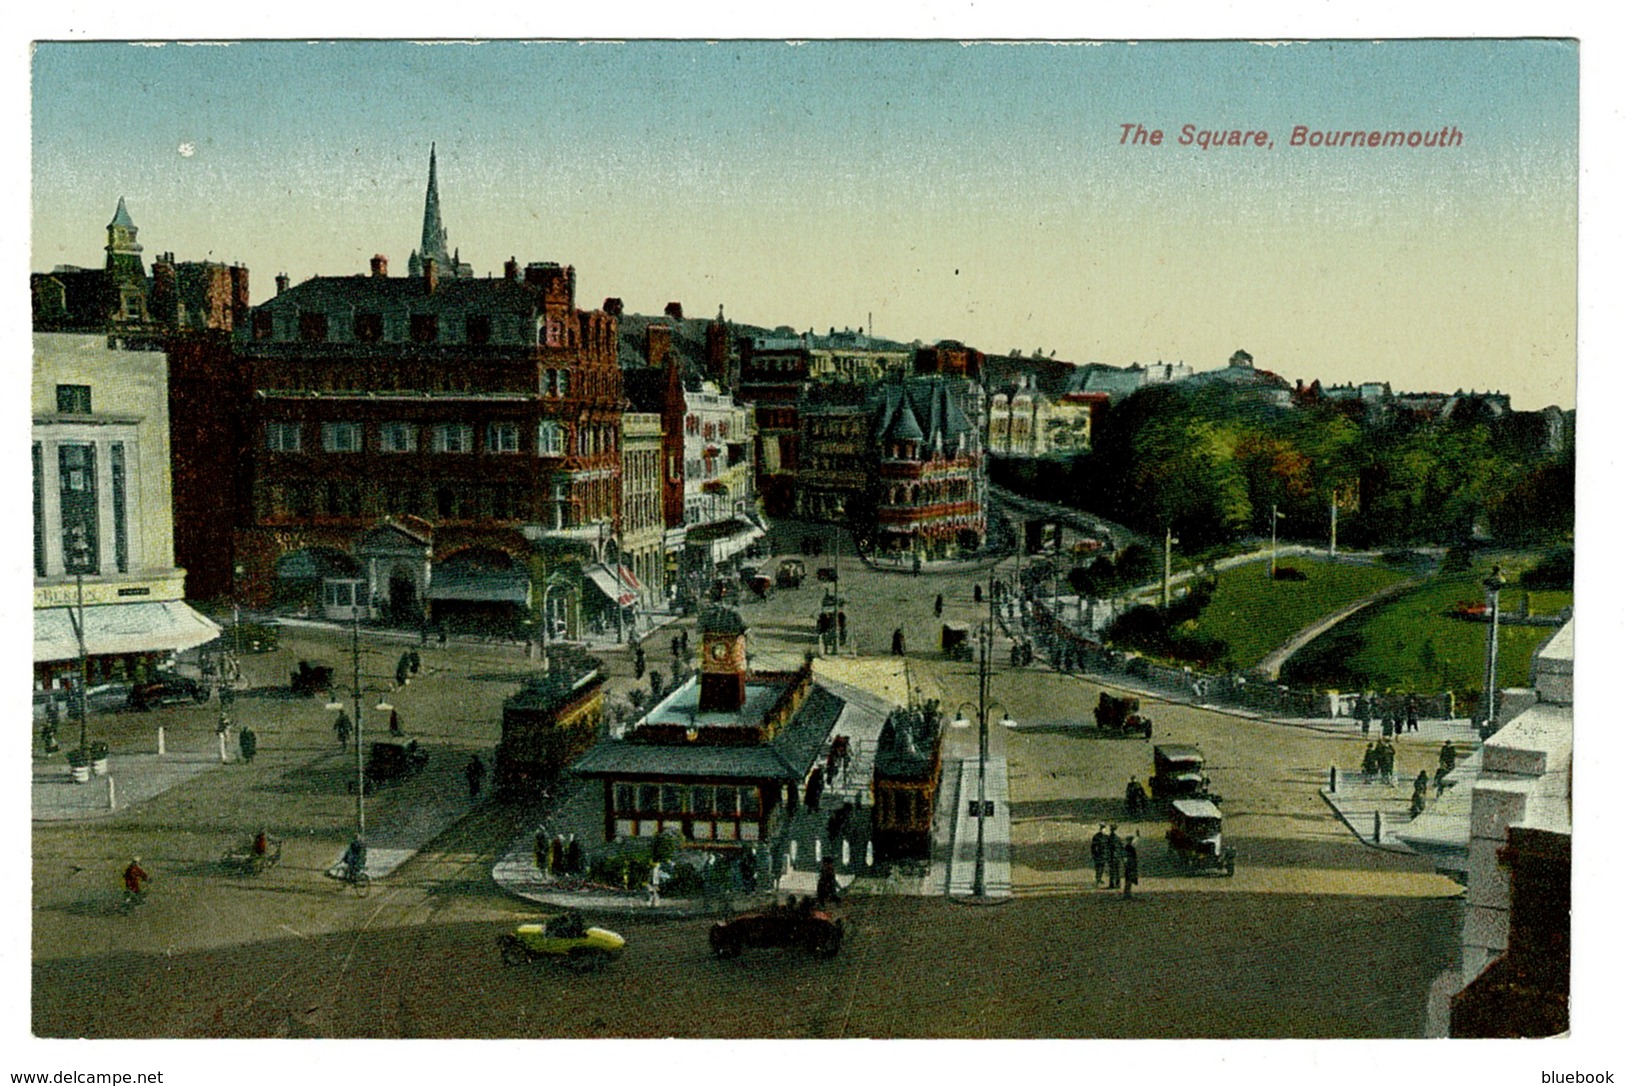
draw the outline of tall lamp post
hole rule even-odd
[[[1284,515],[1279,512],[1277,505],[1272,504],[1271,521],[1271,544],[1270,575],[1271,581],[1275,579],[1277,571],[1277,525],[1279,520],[1284,519]]]
[[[84,526],[78,523],[71,529],[69,544],[77,591],[77,615],[70,611],[70,618],[76,637],[78,652],[78,673],[79,687],[75,701],[80,728],[78,749],[81,755],[88,755],[88,655],[86,639],[86,617],[83,587],[83,577],[89,562],[90,549]]]
[[[1008,711],[996,703],[991,707],[988,698],[990,679],[993,633],[992,606],[990,602],[988,619],[981,626],[978,632],[981,650],[978,665],[978,695],[976,705],[978,728],[978,777],[976,817],[977,835],[972,898],[980,899],[986,898],[985,823],[990,812],[986,794],[986,773],[989,742],[988,719],[991,708],[997,706],[1002,713],[1001,724],[1008,728],[1016,728],[1016,723],[1009,715]],[[952,726],[962,728],[969,726],[969,720],[963,715],[970,703],[962,703]],[[991,602],[991,589],[988,594]]]
[[[1482,723],[1487,728],[1493,725],[1496,713],[1496,693],[1498,662],[1499,593],[1507,583],[1499,566],[1494,566],[1490,577],[1483,582],[1486,592],[1489,626],[1487,637]]]
[[[361,681],[359,636],[360,594],[362,581],[353,581],[351,587],[352,637],[351,641],[352,669],[352,699],[353,721],[356,755],[356,834],[358,838],[365,838],[365,806],[366,784],[363,733],[362,700],[363,689]],[[342,704],[336,698],[325,706],[331,710],[342,709]],[[380,701],[378,708],[387,708],[386,703]]]

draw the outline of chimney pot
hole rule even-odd
[[[382,254],[375,254],[370,260],[371,274],[374,277],[387,277],[388,273],[388,262],[386,256]]]
[[[279,295],[283,293],[288,289],[290,280],[286,273],[280,273],[275,277],[276,289],[276,293]]]
[[[519,269],[518,263],[515,257],[511,256],[504,264],[504,276],[507,281],[516,281],[518,277]]]

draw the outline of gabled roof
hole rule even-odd
[[[328,312],[342,309],[407,310],[421,314],[453,309],[479,312],[506,312],[529,316],[540,308],[540,295],[521,282],[504,278],[471,279],[441,278],[431,294],[422,278],[357,275],[314,277],[296,285],[256,307],[261,310],[293,309]]]

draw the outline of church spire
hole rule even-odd
[[[438,191],[436,148],[432,142],[420,248],[412,253],[409,262],[409,274],[415,277],[422,274],[423,261],[432,258],[436,263],[439,275],[446,277],[467,277],[472,271],[459,263],[459,257],[448,252],[447,233],[442,221]]]

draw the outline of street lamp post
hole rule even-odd
[[[978,666],[978,695],[976,704],[978,725],[978,776],[976,822],[977,827],[976,850],[972,895],[976,899],[986,898],[985,823],[989,813],[986,791],[986,775],[989,740],[988,736],[989,692],[993,635],[993,620],[990,588],[989,618],[981,625],[978,636],[981,651]],[[968,727],[969,721],[962,715],[970,703],[964,703],[959,708],[960,715],[953,723],[953,727]],[[1004,714],[1001,723],[1009,729],[1016,726],[1006,710],[999,706]]]
[[[86,639],[86,617],[83,588],[83,576],[89,561],[89,548],[84,525],[75,525],[70,535],[73,565],[75,574],[77,598],[77,618],[70,611],[70,617],[76,637],[78,652],[79,691],[76,699],[76,709],[80,726],[79,751],[82,756],[88,756],[88,655]]]
[[[366,786],[363,749],[363,722],[362,718],[359,637],[359,601],[357,597],[361,585],[357,582],[352,584],[352,661],[353,699],[356,758],[356,816],[357,838],[365,838],[365,798]]]
[[[1272,504],[1271,521],[1271,542],[1270,575],[1271,581],[1275,579],[1277,571],[1277,524],[1280,519],[1284,519],[1284,515],[1279,512],[1277,504]]]
[[[1486,592],[1489,626],[1487,637],[1482,723],[1486,728],[1492,726],[1496,713],[1496,694],[1498,657],[1499,594],[1507,582],[1498,566],[1494,566],[1490,577],[1483,582]]]
[[[1165,541],[1161,601],[1162,609],[1166,612],[1170,603],[1171,564],[1171,547],[1180,541],[1172,536],[1171,525],[1165,531]]]

